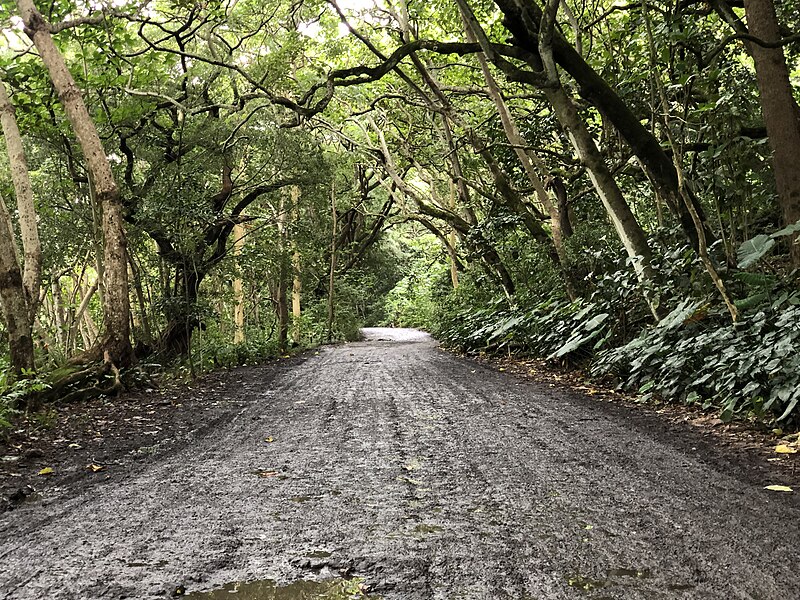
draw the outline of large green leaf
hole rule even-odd
[[[796,233],[800,233],[800,221],[795,223],[787,226],[782,229],[777,231],[773,233],[770,237],[774,239],[774,238],[786,236],[791,235]]]
[[[790,416],[796,406],[800,400],[800,395],[795,395],[794,397],[786,408],[782,415],[778,418],[778,422],[779,421],[783,420]]]
[[[754,264],[769,252],[776,244],[775,240],[765,234],[760,234],[742,243],[737,252],[738,264],[739,268],[744,269]]]
[[[585,323],[584,327],[588,332],[594,329],[604,322],[610,315],[607,313],[602,313],[597,315]]]
[[[688,298],[682,302],[663,319],[659,322],[658,327],[665,329],[671,329],[679,327],[689,317],[702,305],[702,302]]]

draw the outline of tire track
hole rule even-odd
[[[697,433],[666,431],[656,419],[585,400],[569,392],[532,384],[443,353],[426,335],[406,330],[368,330],[365,342],[327,348],[275,377],[265,368],[265,384],[236,415],[207,423],[174,449],[131,471],[127,478],[97,485],[88,493],[64,491],[55,502],[26,505],[1,517],[0,599],[164,598],[179,582],[189,590],[216,587],[231,581],[273,579],[284,583],[303,578],[359,575],[386,600],[467,599],[641,599],[702,598],[775,600],[799,597],[800,508],[795,495],[781,497],[765,492],[745,467],[709,454]],[[228,389],[227,395],[244,397],[245,390]]]

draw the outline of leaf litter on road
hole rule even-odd
[[[254,474],[261,478],[266,478],[273,477],[279,475],[279,471],[269,470],[262,470],[260,471],[256,471]]]
[[[764,489],[772,491],[781,492],[793,492],[793,488],[783,485],[769,485],[764,487]]]

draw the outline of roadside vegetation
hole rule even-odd
[[[422,326],[459,351],[514,353],[575,365],[643,394],[719,410],[723,419],[749,418],[789,428],[800,416],[800,243],[799,17],[789,4],[770,0],[637,3],[499,0],[414,0],[122,1],[107,2],[8,0],[0,3],[0,108],[4,144],[0,146],[0,293],[3,308],[0,429],[17,413],[146,385],[159,373],[196,373],[274,358],[316,344],[356,338],[361,325]]]

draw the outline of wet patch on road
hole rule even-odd
[[[368,595],[363,580],[358,578],[348,580],[340,579],[334,579],[322,581],[314,581],[302,580],[282,586],[271,580],[229,583],[215,590],[197,592],[181,595],[181,597],[194,600],[379,600],[378,596]]]

